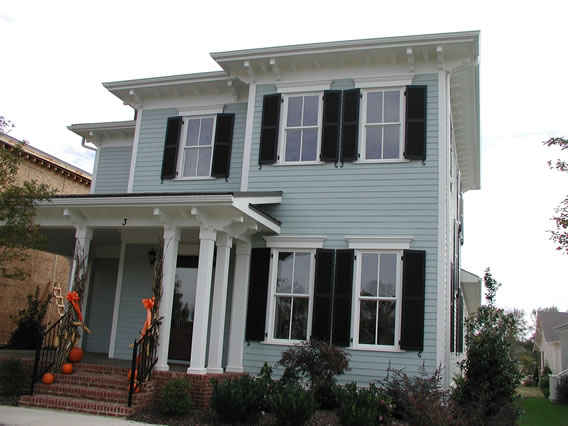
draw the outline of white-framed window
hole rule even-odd
[[[353,314],[352,318],[353,342],[353,348],[364,348],[380,350],[399,350],[401,313],[402,263],[402,251],[394,250],[355,250],[355,283],[353,291]]]
[[[283,113],[281,119],[280,132],[279,163],[296,163],[319,162],[319,157],[321,141],[321,125],[323,112],[322,103],[323,92],[310,92],[308,93],[302,93],[284,94],[282,108]]]
[[[393,87],[395,88],[366,89],[362,90],[362,105],[360,137],[361,141],[360,148],[360,161],[390,160],[403,158],[404,139],[403,135],[404,111],[404,87]]]
[[[271,288],[271,300],[273,308],[271,315],[272,324],[268,334],[269,340],[278,340],[292,342],[307,340],[311,329],[312,295],[313,291],[314,265],[315,250],[303,250],[273,249],[273,264]]]
[[[184,117],[180,140],[180,155],[178,155],[178,162],[179,178],[201,178],[210,176],[213,152],[213,147],[216,118],[215,114],[206,116],[196,116]]]

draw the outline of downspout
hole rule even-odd
[[[92,151],[97,151],[97,149],[87,145],[86,144],[87,141],[85,137],[83,137],[82,140],[81,145],[82,147]]]

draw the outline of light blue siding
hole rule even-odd
[[[327,238],[323,245],[328,248],[347,248],[346,236],[412,237],[411,249],[426,250],[426,283],[424,351],[420,354],[414,351],[384,352],[349,350],[352,369],[343,380],[357,380],[363,383],[385,378],[389,363],[392,368],[406,368],[406,372],[416,372],[423,364],[430,372],[436,368],[436,338],[438,215],[439,210],[438,189],[438,78],[436,74],[417,75],[412,84],[427,85],[427,154],[425,163],[414,161],[383,163],[346,163],[340,168],[331,163],[314,165],[265,165],[259,170],[258,158],[263,95],[277,92],[274,85],[257,85],[249,181],[249,191],[283,190],[282,204],[262,207],[266,212],[282,222],[280,235],[321,235]],[[253,343],[244,347],[244,364],[246,371],[257,374],[264,361],[276,362],[285,346]],[[332,83],[333,89],[348,89],[354,87],[350,79]]]
[[[235,113],[235,118],[230,170],[228,182],[223,178],[218,178],[194,180],[161,180],[161,173],[167,118],[173,116],[178,116],[177,109],[142,110],[140,134],[134,179],[133,192],[180,192],[203,191],[239,191],[240,187],[247,105],[243,103],[227,104],[224,109],[224,113]]]
[[[99,148],[99,157],[94,192],[99,194],[116,193],[127,193],[130,166],[131,162],[132,146],[103,147]]]
[[[110,340],[114,302],[118,268],[118,259],[97,258],[95,263],[94,274],[89,291],[88,310],[86,323],[94,333],[84,335],[84,349],[90,352],[108,353]]]
[[[151,245],[137,244],[129,244],[126,248],[125,253],[124,266],[120,299],[120,305],[116,338],[115,351],[115,358],[124,359],[131,359],[132,355],[132,350],[127,347],[133,342],[140,337],[140,333],[146,318],[146,311],[141,301],[144,298],[152,298],[151,285],[153,274],[153,268],[148,262],[148,252],[152,247]]]

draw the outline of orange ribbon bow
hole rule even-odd
[[[67,299],[72,305],[77,313],[80,322],[82,322],[82,314],[78,303],[79,301],[79,296],[77,292],[73,291],[74,292],[69,292],[67,295]]]
[[[142,299],[142,302],[144,306],[147,310],[147,317],[145,322],[143,328],[141,335],[143,337],[146,333],[151,324],[151,311],[155,303],[155,297],[150,298],[152,299]]]

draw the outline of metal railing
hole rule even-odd
[[[557,388],[560,383],[560,380],[564,377],[568,377],[568,369],[565,370],[555,375],[550,373],[549,378],[549,388],[550,394],[549,399],[552,401],[557,401],[558,399],[558,395]]]
[[[154,327],[159,327],[160,323],[161,322],[155,321],[140,340],[134,340],[132,356],[131,371],[129,382],[128,406],[132,406],[132,398],[134,393],[137,392],[142,383],[148,378],[152,370],[158,359],[156,354],[157,348],[157,343],[152,334],[154,330]]]
[[[53,365],[55,363],[57,351],[57,341],[61,325],[66,316],[66,314],[58,319],[52,326],[43,333],[41,342],[36,351],[33,369],[32,372],[32,377],[30,389],[30,394],[33,394],[35,384]]]

